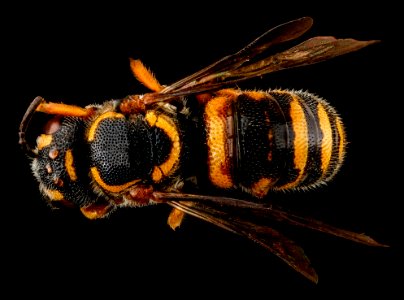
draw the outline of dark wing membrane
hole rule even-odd
[[[308,30],[309,30],[313,23],[313,20],[309,17],[304,17],[280,25],[269,30],[242,49],[236,53],[225,57],[205,68],[167,87],[160,92],[163,93],[169,93],[180,89],[190,85],[194,82],[197,82],[209,78],[213,74],[219,74],[224,71],[228,71],[236,69],[254,57],[263,52],[272,46],[298,38]]]
[[[368,236],[342,229],[337,228],[319,221],[306,217],[298,216],[281,209],[259,203],[233,198],[191,194],[175,193],[153,192],[154,198],[167,203],[171,206],[188,214],[206,221],[229,231],[245,237],[257,243],[267,249],[281,259],[298,272],[314,282],[317,282],[317,276],[303,250],[291,240],[280,233],[269,225],[269,221],[274,221],[307,228],[336,236],[367,245],[372,246],[387,246],[377,242]]]
[[[378,41],[359,41],[352,39],[338,39],[331,37],[322,36],[309,39],[298,45],[290,49],[274,55],[253,64],[245,66],[231,72],[228,72],[228,78],[233,78],[229,80],[235,82],[239,80],[243,80],[284,69],[313,64],[333,58],[337,56],[358,50]]]
[[[243,220],[234,217],[221,210],[218,210],[199,202],[177,201],[168,201],[169,205],[188,214],[213,224],[229,231],[240,235],[246,237],[262,246],[274,254],[285,262],[295,270],[310,280],[316,283],[318,282],[318,277],[314,269],[310,266],[310,262],[304,253],[303,249],[297,245],[291,240],[272,228],[266,226],[262,226]]]
[[[189,194],[165,193],[155,192],[156,198],[164,200],[191,201],[197,203],[201,203],[212,206],[220,206],[224,209],[229,208],[235,208],[238,212],[242,212],[245,217],[249,219],[253,219],[257,221],[268,219],[314,230],[370,246],[377,246],[388,247],[386,245],[379,243],[367,235],[346,230],[335,227],[314,219],[296,215],[278,207],[271,205],[269,206],[264,204],[234,198]]]
[[[307,228],[329,234],[352,241],[370,246],[384,247],[388,247],[388,245],[382,244],[376,241],[370,237],[362,233],[358,233],[335,227],[314,219],[309,218],[296,215],[285,211],[281,209],[272,207],[267,209],[270,210],[271,217],[281,222],[284,222],[293,225]],[[258,214],[261,209],[254,209],[253,212],[255,211]],[[265,215],[265,209],[260,213]]]
[[[145,103],[150,104],[156,102],[169,100],[176,97],[184,96],[216,90],[235,83],[281,70],[296,67],[309,65],[330,59],[334,57],[352,52],[377,42],[376,40],[366,41],[359,41],[352,39],[337,39],[333,37],[323,36],[315,37],[307,40],[289,49],[282,52],[270,55],[265,58],[254,60],[256,56],[263,55],[271,46],[297,38],[309,29],[313,23],[311,18],[305,17],[281,25],[270,30],[250,44],[241,50],[234,54],[226,57],[198,72],[175,83],[165,88],[159,93],[146,94]]]

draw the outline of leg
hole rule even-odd
[[[168,225],[174,230],[180,226],[184,218],[185,214],[184,212],[176,208],[173,208],[169,215],[167,222]]]
[[[89,206],[80,208],[81,211],[84,216],[92,220],[106,217],[113,210],[114,206],[106,202],[101,203],[92,204]]]
[[[151,90],[155,92],[160,92],[163,88],[160,84],[156,79],[150,70],[147,69],[140,60],[138,60],[130,59],[130,66],[133,73],[136,78],[144,85]]]
[[[137,80],[139,81],[148,88],[154,92],[160,92],[163,88],[153,75],[152,72],[147,69],[140,60],[130,59],[130,66],[133,73]],[[122,113],[127,114],[131,114],[144,113],[146,109],[145,101],[141,96],[137,95],[129,95],[123,99],[119,107]]]
[[[155,198],[153,195],[153,187],[149,185],[137,185],[129,190],[125,195],[126,202],[125,203],[132,207],[145,206],[151,204],[155,202]]]

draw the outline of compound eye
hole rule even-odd
[[[38,150],[42,150],[44,148],[48,146],[52,143],[53,135],[56,132],[61,128],[61,117],[57,116],[47,121],[48,122],[44,125],[42,133],[43,132],[45,132],[39,135],[36,141],[37,147]],[[52,155],[51,152],[50,155]]]
[[[56,132],[60,129],[61,125],[61,117],[59,116],[55,116],[46,123],[44,127],[44,133],[50,135]]]

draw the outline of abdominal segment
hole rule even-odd
[[[205,128],[208,165],[208,175],[210,183],[219,189],[241,189],[248,192],[257,197],[264,197],[270,189],[278,190],[307,189],[329,181],[335,174],[340,167],[343,160],[345,149],[345,135],[342,123],[335,111],[326,101],[312,94],[300,91],[274,90],[266,92],[256,91],[244,92],[232,90],[221,90],[207,102],[204,109],[203,120]]]

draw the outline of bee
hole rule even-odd
[[[294,90],[241,90],[235,87],[236,83],[278,71],[313,64],[355,51],[378,42],[320,36],[308,39],[286,50],[273,53],[273,47],[297,39],[312,27],[313,21],[311,17],[303,17],[274,27],[234,54],[225,57],[197,72],[170,85],[162,86],[140,60],[130,59],[130,67],[135,77],[152,92],[141,95],[130,95],[124,98],[84,107],[46,101],[41,97],[36,97],[28,108],[20,124],[19,142],[26,153],[32,157],[31,167],[41,193],[51,206],[62,204],[79,208],[86,218],[93,219],[104,218],[120,207],[137,207],[163,203],[173,207],[167,222],[174,229],[178,227],[186,214],[193,216],[245,237],[263,246],[311,281],[317,282],[318,276],[301,248],[269,224],[268,220],[308,228],[371,246],[385,246],[368,236],[335,227],[313,219],[294,214],[271,203],[267,198],[271,191],[307,190],[329,182],[341,167],[345,156],[346,138],[343,123],[333,107],[323,99],[312,93]],[[48,115],[49,120],[33,146],[27,140],[32,118],[37,113]]]

